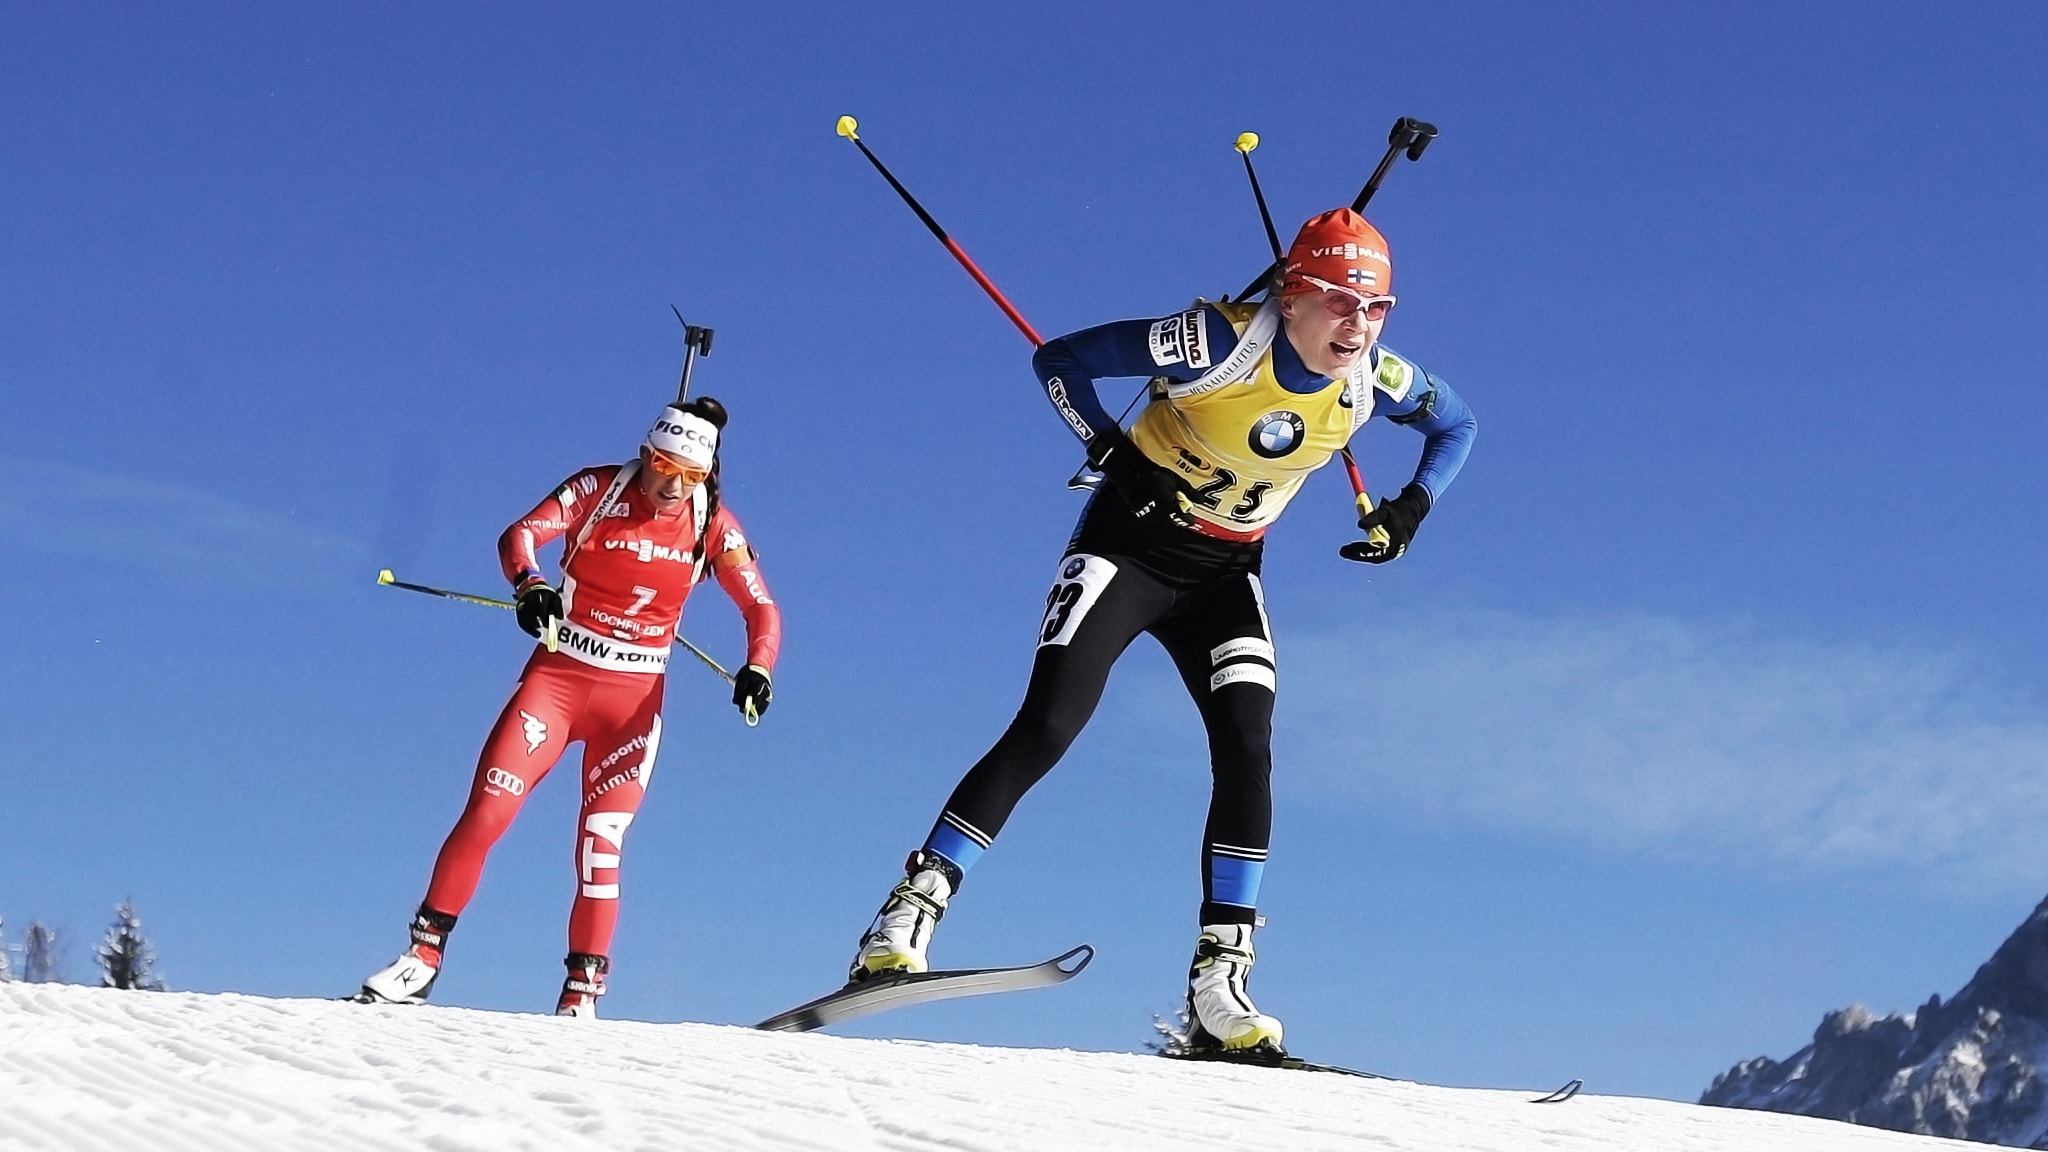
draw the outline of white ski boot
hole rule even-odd
[[[571,952],[564,960],[569,971],[555,1009],[555,1016],[597,1018],[597,999],[606,992],[604,979],[609,967],[608,958],[600,955]]]
[[[421,907],[410,927],[412,943],[394,962],[365,979],[359,992],[354,998],[357,1002],[413,1005],[424,1004],[438,976],[448,935],[457,918]]]
[[[942,857],[918,851],[906,863],[907,876],[893,890],[862,939],[849,973],[849,982],[859,982],[878,975],[925,972],[929,968],[926,953],[933,933],[962,877],[960,870]]]
[[[1282,1055],[1282,1025],[1277,1019],[1259,1012],[1248,997],[1247,984],[1249,972],[1255,960],[1251,925],[1241,924],[1203,925],[1188,978],[1189,1032],[1188,1043],[1191,1048],[1250,1053],[1262,1049]]]

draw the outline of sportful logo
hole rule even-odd
[[[642,734],[610,753],[591,770],[590,779],[595,780],[625,757],[646,748],[649,736]]]
[[[515,797],[523,796],[527,784],[519,777],[500,768],[490,767],[486,774],[486,782],[488,786],[498,789]]]
[[[548,737],[548,727],[546,723],[525,710],[520,710],[519,714],[523,719],[523,734],[527,745],[526,753],[529,757]]]

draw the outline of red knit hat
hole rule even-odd
[[[1302,277],[1311,277],[1370,297],[1392,295],[1392,267],[1386,240],[1370,223],[1347,207],[1319,214],[1304,224],[1287,253],[1282,296],[1317,290],[1317,286]]]

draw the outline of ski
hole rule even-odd
[[[1370,1079],[1414,1083],[1377,1073],[1335,1065],[1314,1062],[1275,1053],[1268,1049],[1257,1049],[1246,1052],[1235,1052],[1217,1049],[1204,1049],[1189,1051],[1160,1053],[1170,1059],[1216,1062],[1336,1074]],[[1536,1104],[1562,1103],[1574,1097],[1583,1086],[1583,1079],[1574,1078],[1556,1090],[1527,1101]]]
[[[1095,953],[1091,945],[1084,944],[1042,963],[1020,967],[952,970],[874,977],[845,987],[760,1022],[755,1029],[771,1031],[804,1032],[911,1005],[1056,985],[1072,978],[1086,967]]]

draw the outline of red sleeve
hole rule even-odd
[[[725,506],[721,504],[707,528],[709,563],[720,584],[739,608],[745,621],[748,638],[747,662],[772,671],[779,653],[781,633],[780,614],[758,569],[756,557],[737,520]]]
[[[502,572],[516,589],[542,578],[538,552],[541,547],[560,537],[578,530],[594,511],[601,495],[616,476],[619,466],[611,465],[585,469],[566,480],[527,514],[507,528],[497,542]]]

